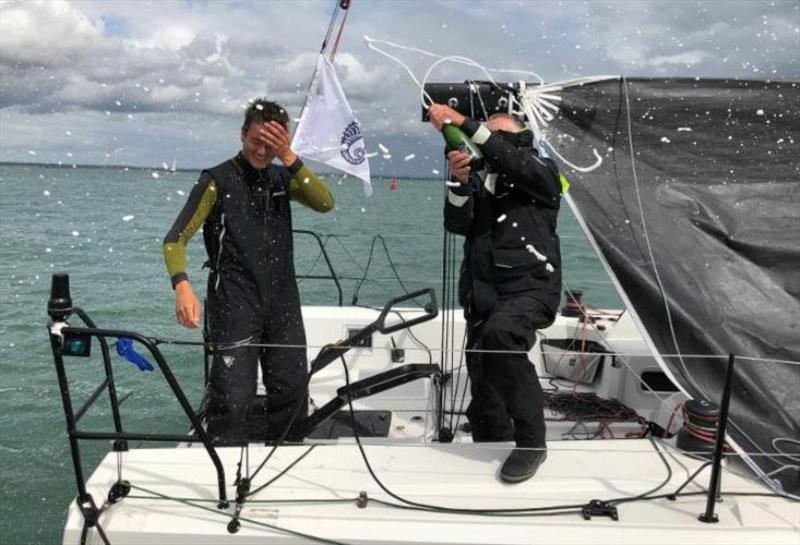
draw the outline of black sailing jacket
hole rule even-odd
[[[556,230],[561,193],[558,169],[552,159],[540,158],[533,145],[532,132],[507,133],[497,130],[481,143],[474,137],[484,155],[485,169],[471,173],[467,184],[449,189],[444,212],[445,228],[450,232],[464,236],[464,257],[459,284],[460,302],[467,312],[482,315],[490,311],[498,299],[524,292],[535,297],[555,316],[560,299],[561,277],[560,243]],[[472,138],[481,126],[475,121],[468,118],[461,127]]]
[[[270,163],[262,172],[252,168],[247,161],[238,157],[203,172],[203,177],[208,176],[216,182],[218,196],[214,209],[206,220],[203,235],[211,270],[209,290],[217,291],[221,282],[233,282],[239,284],[238,288],[243,292],[258,293],[261,302],[275,295],[277,290],[296,292],[290,198],[288,187],[292,173],[285,168]]]

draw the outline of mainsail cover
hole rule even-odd
[[[602,166],[588,174],[563,169],[572,182],[570,194],[578,213],[671,375],[688,394],[720,403],[728,353],[737,354],[728,433],[738,447],[749,455],[748,464],[778,490],[800,495],[800,364],[800,264],[800,82],[739,80],[615,78],[561,89],[560,114],[553,123],[550,139],[563,156],[576,164],[594,163],[593,147],[605,157]]]

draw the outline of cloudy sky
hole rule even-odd
[[[198,168],[219,162],[236,152],[243,105],[253,96],[265,95],[287,106],[292,117],[297,117],[335,1],[90,1],[0,1],[0,161],[156,166],[177,161],[178,168]],[[390,149],[393,159],[372,158],[373,173],[388,175],[424,175],[441,166],[440,138],[419,120],[419,91],[401,68],[366,47],[364,35],[431,50],[441,54],[469,56],[485,66],[538,71],[548,82],[595,74],[624,74],[628,76],[689,76],[800,80],[800,1],[561,1],[353,0],[336,61],[342,85],[365,130],[368,151],[378,151],[379,142]],[[442,66],[430,79],[444,81],[483,78],[480,72],[460,66]],[[406,52],[400,55],[421,78],[431,60]]]

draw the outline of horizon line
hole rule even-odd
[[[112,164],[89,164],[57,162],[15,161],[6,161],[0,160],[0,166],[8,165],[11,166],[38,166],[50,168],[102,168],[136,170],[143,170],[156,172],[171,173],[201,172],[203,168],[176,168],[174,171],[160,167]],[[407,175],[376,175],[375,178],[384,179],[398,178],[416,180],[439,181],[434,178],[421,176]],[[348,174],[328,170],[315,172],[323,176],[341,176],[358,179]]]

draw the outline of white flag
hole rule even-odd
[[[333,64],[321,54],[318,63],[315,87],[300,120],[293,137],[292,148],[301,157],[323,163],[359,178],[364,182],[364,194],[369,197],[372,193],[370,170],[360,124],[355,118],[336,75]]]

